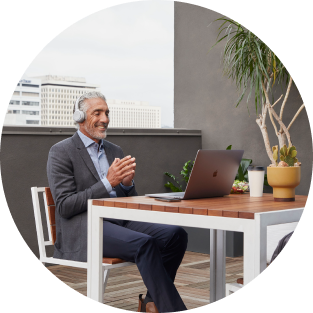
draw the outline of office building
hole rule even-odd
[[[41,106],[42,116],[41,126],[67,126],[72,127],[75,125],[73,119],[73,107],[78,97],[87,92],[92,91],[100,91],[99,85],[86,83],[85,78],[79,77],[69,77],[50,75],[35,77],[41,79]],[[107,100],[110,111],[110,127],[153,128],[161,128],[161,107],[148,106],[148,102],[138,101],[114,100]]]
[[[33,78],[23,77],[16,86],[9,104],[6,116],[5,115],[4,125],[22,125],[39,126],[41,123],[41,80]]]
[[[161,108],[154,106],[149,106],[148,102],[140,101],[111,100],[109,100],[108,98],[107,102],[110,112],[110,127],[133,128],[161,128]]]
[[[99,85],[91,84],[87,84],[85,78],[50,75],[35,77],[41,79],[41,109],[42,113],[41,118],[41,126],[67,126],[74,127],[73,114],[73,107],[76,101],[76,99],[84,93],[91,91],[99,91]]]

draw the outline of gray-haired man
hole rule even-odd
[[[56,224],[57,232],[54,257],[82,261],[87,261],[87,199],[114,197],[137,196],[133,179],[136,166],[135,159],[130,156],[124,156],[121,148],[105,140],[106,132],[109,122],[109,110],[104,96],[98,92],[89,92],[80,97],[75,105],[74,117],[80,128],[71,138],[61,141],[52,147],[49,154],[47,167],[48,179],[52,194],[56,204]],[[138,312],[171,312],[187,310],[174,285],[176,273],[184,255],[187,245],[187,234],[182,228],[174,226],[109,219],[104,219],[103,236],[103,254],[107,257],[115,257],[136,263],[148,291],[144,301],[140,295]]]

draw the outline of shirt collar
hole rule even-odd
[[[98,145],[95,141],[85,135],[79,130],[77,132],[84,145],[86,148],[94,144]],[[103,139],[101,139],[100,142],[100,150],[103,146]]]

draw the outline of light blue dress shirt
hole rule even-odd
[[[109,182],[106,177],[110,166],[107,159],[103,144],[103,140],[100,141],[100,145],[88,137],[78,130],[78,134],[87,150],[89,154],[99,176],[106,189],[111,197],[117,197],[116,194],[115,188],[113,188]],[[120,185],[126,192],[133,188],[133,186],[124,186],[121,182]]]

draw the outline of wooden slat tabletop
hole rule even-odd
[[[143,196],[115,198],[109,198],[93,200],[93,205],[115,207],[135,209],[169,212],[188,214],[192,214],[238,218],[254,219],[254,214],[258,213],[283,210],[290,209],[301,208],[305,207],[307,196],[296,196],[294,202],[275,202],[272,194],[263,194],[263,197],[256,198],[252,197],[248,194],[233,194],[221,197],[201,199],[183,200],[179,202],[168,202],[158,201],[153,198]]]

